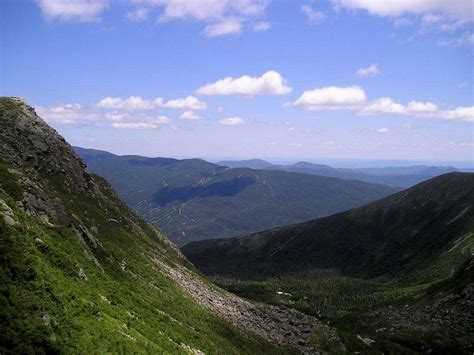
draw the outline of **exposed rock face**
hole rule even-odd
[[[14,166],[30,166],[39,173],[49,174],[61,179],[70,187],[85,192],[91,188],[91,177],[85,170],[85,164],[76,155],[71,147],[54,129],[50,127],[35,113],[34,109],[27,105],[20,99],[12,99],[16,102],[14,109],[0,109],[0,120],[8,123],[0,125],[0,159],[9,162]]]
[[[4,201],[0,199],[0,216],[2,216],[6,224],[6,225],[15,227],[20,226],[18,222],[15,218],[12,210]]]
[[[324,325],[316,318],[302,313],[294,309],[249,302],[230,293],[226,293],[205,283],[184,268],[179,266],[172,268],[159,260],[154,259],[158,266],[163,270],[199,303],[214,313],[238,327],[252,332],[274,343],[297,348],[303,353],[313,353],[327,349],[319,349],[317,344],[311,344],[310,337],[316,331],[324,333],[324,337],[331,345],[332,351],[343,352],[347,349],[339,339],[334,329]]]

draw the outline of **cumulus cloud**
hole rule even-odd
[[[371,77],[380,74],[380,69],[378,64],[373,64],[368,67],[358,69],[356,73],[355,72],[356,76],[363,77]]]
[[[157,128],[156,124],[142,122],[132,123],[125,123],[115,122],[110,125],[114,128],[123,129],[142,129]]]
[[[442,111],[440,114],[441,117],[447,120],[457,120],[470,122],[474,122],[474,106],[470,106],[464,107],[460,106],[452,110]]]
[[[155,116],[147,117],[139,117],[140,121],[138,122],[113,122],[110,126],[114,128],[125,129],[145,129],[156,128],[160,125],[164,125],[170,123],[170,119],[165,116],[161,116],[153,117]]]
[[[345,87],[337,87],[333,86],[329,87],[326,87],[305,91],[293,104],[311,110],[337,109],[340,108],[353,108],[365,102],[367,98],[364,90],[357,86]]]
[[[65,125],[82,124],[92,123],[96,124],[108,122],[113,122],[112,126],[116,128],[149,128],[152,126],[167,124],[171,121],[165,116],[159,116],[147,115],[140,113],[131,113],[131,111],[118,111],[116,110],[108,112],[99,111],[95,106],[89,107],[84,107],[76,103],[71,104],[63,104],[50,107],[37,107],[36,110],[39,116],[43,118],[47,122],[51,124]],[[142,124],[151,126],[147,127]]]
[[[180,116],[181,119],[186,120],[197,120],[201,119],[201,116],[196,114],[192,111],[184,111]]]
[[[85,22],[98,21],[102,12],[107,8],[109,1],[107,0],[37,0],[36,2],[40,8],[45,17],[50,20],[54,20],[76,22]]]
[[[311,25],[316,25],[320,24],[326,19],[326,15],[322,12],[317,11],[313,9],[310,5],[303,5],[301,8],[302,13],[306,15]]]
[[[224,18],[237,15],[243,17],[262,15],[270,2],[266,0],[208,0],[194,1],[172,0],[138,0],[136,2],[163,7],[163,12],[160,17],[161,22],[176,19],[191,19],[201,21],[207,21]]]
[[[428,102],[410,101],[407,107],[409,113],[416,114],[433,114],[437,112],[438,111],[438,107],[434,103]]]
[[[474,106],[460,106],[451,110],[439,110],[438,106],[431,102],[411,101],[405,106],[388,97],[382,97],[362,107],[358,112],[360,115],[379,115],[390,114],[403,115],[415,117],[427,117],[440,118],[446,120],[472,122],[474,122]]]
[[[389,133],[390,131],[389,129],[384,127],[385,128],[381,128],[377,130],[378,133],[385,134]]]
[[[360,114],[367,115],[393,114],[405,114],[406,110],[404,106],[398,103],[394,102],[391,98],[387,97],[383,97],[378,99],[373,102],[368,104],[362,108],[359,112]]]
[[[252,19],[264,15],[266,9],[270,1],[268,0],[208,0],[194,1],[172,0],[134,0],[134,3],[138,6],[151,8],[158,7],[162,9],[162,13],[158,17],[158,22],[165,22],[173,20],[191,20],[207,23],[203,33],[209,37],[222,36],[232,34],[240,33],[245,23]]]
[[[266,31],[271,28],[271,24],[267,22],[257,22],[253,27],[253,31],[256,32],[261,32]]]
[[[258,77],[253,77],[245,75],[238,78],[228,77],[217,81],[213,83],[209,83],[200,88],[195,92],[199,95],[207,95],[211,96],[216,95],[241,95],[245,96],[266,95],[283,95],[292,91],[292,89],[286,85],[286,81],[281,74],[275,71],[269,71]]]
[[[207,25],[204,30],[204,34],[209,37],[214,37],[240,33],[242,28],[242,23],[239,19],[231,18],[219,22]]]
[[[158,107],[169,108],[173,109],[190,110],[204,110],[207,106],[206,102],[201,101],[195,97],[191,96],[187,96],[186,98],[176,99],[171,100],[164,102],[159,98],[154,101]]]
[[[123,99],[116,97],[107,97],[103,99],[97,103],[97,107],[107,109],[113,109],[136,110],[149,110],[154,108],[154,104],[151,100],[143,99],[137,96],[133,96]]]
[[[473,21],[472,0],[452,0],[448,1],[442,0],[388,0],[384,1],[370,0],[332,0],[333,4],[338,8],[357,9],[364,10],[373,15],[384,16],[400,16],[406,14],[436,14],[446,16],[454,19],[469,20]]]
[[[51,124],[69,125],[78,123],[80,121],[96,121],[102,119],[102,116],[96,113],[92,112],[88,112],[84,110],[80,104],[74,103],[72,104],[66,104],[58,105],[50,107],[37,107],[36,110],[39,116],[43,118],[47,122]]]
[[[219,120],[220,124],[225,125],[241,125],[245,123],[245,121],[243,118],[237,117],[228,117],[230,118],[226,118]]]
[[[185,98],[175,99],[167,101],[160,97],[152,100],[150,99],[146,99],[136,96],[132,96],[125,99],[114,97],[107,97],[99,101],[96,105],[98,108],[105,109],[118,109],[134,111],[135,110],[150,110],[158,108],[166,108],[187,110],[201,110],[206,108],[207,104],[193,96],[189,96]]]

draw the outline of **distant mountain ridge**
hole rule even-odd
[[[246,167],[255,169],[276,170],[304,173],[323,176],[334,177],[349,180],[358,180],[370,183],[384,184],[389,186],[406,188],[431,178],[445,173],[458,171],[454,167],[446,166],[430,166],[424,165],[404,167],[359,168],[354,168],[350,169],[344,168],[334,168],[328,165],[311,163],[303,161],[292,164],[286,165],[273,164],[261,159],[256,159],[252,160],[230,161],[221,161],[216,164],[233,168],[239,168]]]
[[[244,237],[196,242],[185,245],[182,250],[195,265],[208,274],[264,275],[268,273],[272,275],[311,268],[335,268],[345,272],[372,277],[390,273],[405,273],[414,263],[423,264],[443,250],[448,249],[450,244],[463,234],[474,231],[474,173],[448,173],[362,207],[305,223],[287,226]]]
[[[301,222],[335,213],[364,204],[398,191],[396,188],[357,181],[347,181],[334,178],[278,171],[243,168],[232,169],[197,159],[178,160],[169,158],[152,158],[133,156],[118,156],[108,153],[75,147],[76,152],[83,157],[89,169],[109,180],[124,200],[148,221],[164,230],[172,240],[179,245],[194,240],[241,235],[287,224]]]

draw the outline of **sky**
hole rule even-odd
[[[323,159],[442,161],[474,161],[474,33],[474,6],[472,0],[399,0],[395,1],[355,0],[300,1],[280,0],[187,0],[0,0],[0,96],[22,96],[51,125],[73,145],[105,150],[118,154],[137,154],[149,156],[219,158],[257,158],[317,161]]]

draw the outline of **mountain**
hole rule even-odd
[[[474,304],[473,250],[474,246],[474,173],[448,173],[362,207],[305,223],[287,226],[243,237],[192,242],[182,247],[182,251],[194,265],[232,291],[258,300],[294,306],[307,312],[322,315],[342,327],[352,326],[351,330],[370,328],[371,336],[383,341],[398,337],[400,343],[412,350],[433,348],[463,352],[473,348],[472,326],[474,319],[472,312],[467,310]],[[286,299],[280,295],[278,291],[289,295]],[[413,338],[407,339],[407,332],[412,332]]]
[[[276,165],[260,159],[250,159],[252,160],[232,161],[221,161],[217,163],[219,165],[226,166],[230,168],[241,168],[262,169],[270,169]]]
[[[277,170],[310,174],[322,176],[332,177],[349,180],[358,180],[370,183],[389,185],[390,186],[407,188],[421,182],[442,174],[456,171],[455,168],[447,166],[427,166],[423,165],[419,166],[401,167],[369,168],[358,168],[350,169],[334,168],[330,166],[321,164],[316,164],[302,161],[289,165],[282,165],[274,164],[261,160],[243,160],[241,161],[223,161],[216,163],[220,165],[235,168],[241,168],[245,167],[257,169]]]
[[[386,186],[297,173],[278,171],[243,168],[231,169],[198,159],[149,158],[137,156],[118,156],[110,153],[75,147],[76,151],[82,157],[91,171],[106,178],[114,187],[127,204],[139,213],[149,222],[162,229],[174,243],[181,245],[190,241],[247,234],[287,224],[301,222],[335,213],[364,204],[398,191],[398,189]]]
[[[223,291],[198,274],[193,267],[163,233],[149,225],[126,206],[104,179],[85,170],[85,165],[65,140],[20,99],[0,97],[0,350],[1,354],[36,353],[181,353],[185,354],[222,353],[289,353],[321,351],[331,345],[334,349],[345,350],[334,329],[321,323],[318,319],[291,309],[252,303]],[[154,164],[168,164],[167,160],[153,160]]]

